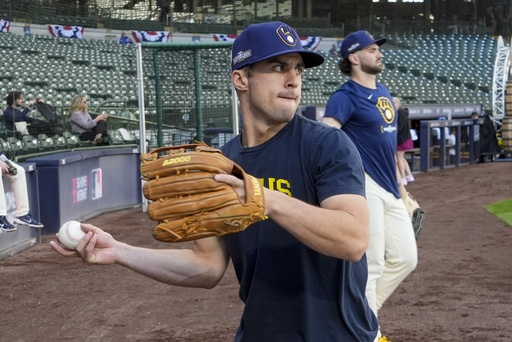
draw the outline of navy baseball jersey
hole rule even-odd
[[[269,218],[249,226],[244,232],[222,236],[230,255],[240,286],[239,295],[246,306],[234,341],[276,342],[289,341],[371,341],[376,336],[378,323],[366,300],[367,264],[365,255],[359,262],[351,262],[323,255],[307,247]],[[245,171],[259,179],[265,187],[285,194],[316,206],[326,198],[340,194],[365,194],[364,173],[360,158],[354,145],[342,131],[296,115],[286,126],[271,139],[256,147],[246,148],[241,147],[241,136],[237,137],[222,147],[223,153],[243,167]]]
[[[366,88],[353,81],[349,80],[333,93],[327,103],[324,117],[334,117],[341,122],[342,128],[352,140],[360,153],[366,173],[384,189],[393,194],[396,198],[400,197],[397,184],[395,156],[397,145],[397,134],[396,129],[397,117],[392,98],[388,90],[381,83],[376,83],[377,89]]]

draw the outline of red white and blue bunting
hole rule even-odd
[[[302,45],[305,50],[309,50],[314,51],[318,46],[321,41],[322,37],[316,36],[306,36],[302,37],[303,36],[300,37]]]
[[[5,19],[0,19],[0,33],[9,33],[10,27],[10,21],[4,20]]]
[[[213,34],[213,37],[215,41],[228,42],[232,42],[236,39],[237,35],[235,34]]]
[[[72,26],[52,25],[48,25],[48,28],[51,35],[55,37],[63,37],[68,38],[83,39],[84,27],[78,26]]]
[[[146,42],[166,42],[170,39],[171,33],[166,31],[132,31],[132,35],[137,43]]]

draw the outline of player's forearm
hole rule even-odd
[[[162,249],[158,250],[131,246],[120,242],[117,248],[117,258],[116,263],[158,281],[172,285],[187,287],[212,288],[217,284],[220,278],[212,263],[205,262],[205,257],[196,254],[193,250],[187,249]]]
[[[339,208],[325,208],[313,206],[275,191],[268,190],[264,193],[269,217],[307,246],[323,254],[350,261],[357,261],[362,257],[366,250],[368,242],[368,220],[366,200],[362,196],[354,195],[342,195],[351,197],[350,205],[355,215]],[[360,211],[357,207],[362,207]]]

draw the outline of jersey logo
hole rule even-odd
[[[383,96],[378,98],[377,105],[376,105],[386,124],[390,124],[393,123],[395,117],[395,113],[393,105],[389,98]]]

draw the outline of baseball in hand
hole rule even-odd
[[[60,243],[61,243],[71,250],[75,250],[81,239],[85,236],[85,232],[82,231],[80,224],[81,223],[77,221],[72,220],[64,223],[61,227],[58,234],[58,239]]]

